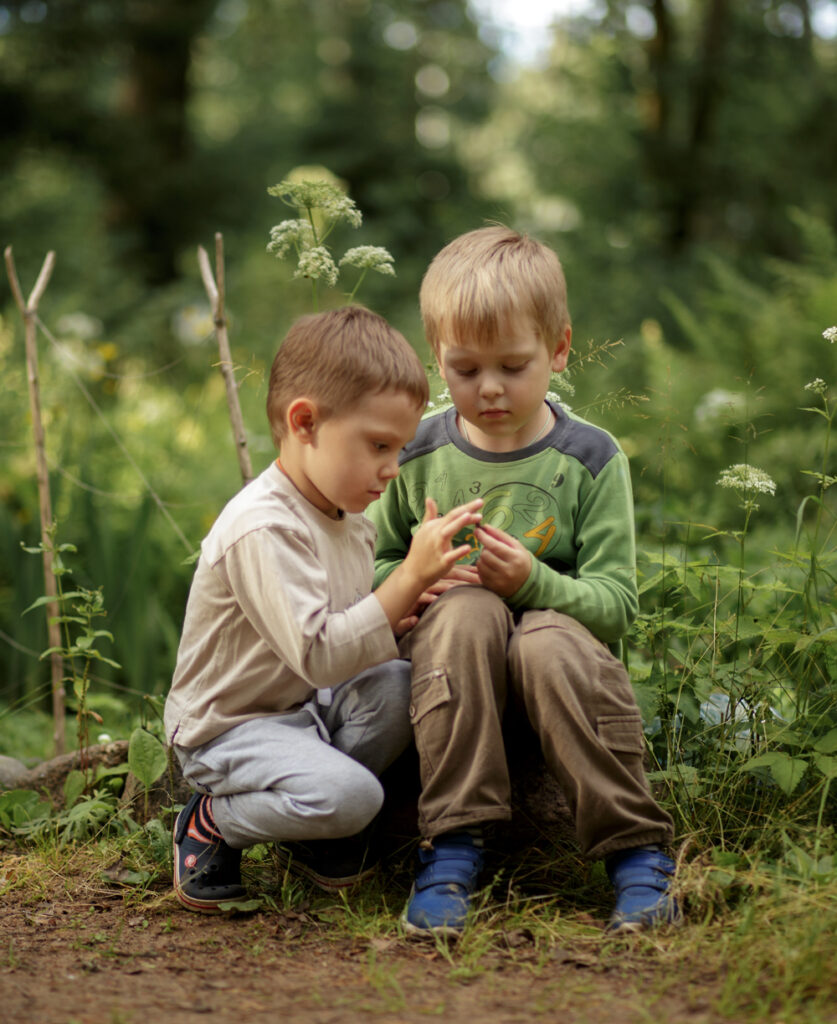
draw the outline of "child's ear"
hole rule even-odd
[[[552,372],[559,373],[563,371],[566,367],[570,350],[572,334],[572,330],[571,326],[567,326],[563,334],[560,338],[557,346],[552,358],[551,365]]]
[[[301,443],[306,444],[312,443],[318,423],[318,408],[314,401],[304,397],[294,399],[287,408],[286,417],[288,434]]]

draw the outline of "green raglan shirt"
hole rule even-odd
[[[532,567],[528,579],[507,601],[514,610],[551,608],[574,617],[605,643],[616,643],[627,630],[638,612],[633,504],[628,461],[611,434],[550,403],[557,420],[549,434],[524,449],[506,453],[487,452],[470,444],[457,429],[454,407],[422,420],[414,440],[401,452],[400,474],[366,512],[378,528],[374,587],[378,586],[404,557],[423,517],[425,496],[436,499],[440,515],[475,497],[483,497],[482,520],[514,536],[532,553]],[[471,526],[455,538],[454,545],[470,543],[473,550],[462,561],[475,562],[479,553]]]

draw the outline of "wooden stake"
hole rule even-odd
[[[220,356],[220,368],[225,381],[228,409],[243,483],[247,484],[254,478],[238,396],[238,386],[235,378],[228,338],[225,310],[225,286],[222,233],[215,233],[215,246],[216,277],[213,276],[208,255],[203,246],[198,246],[198,261],[203,282],[212,307],[213,319]]]
[[[49,648],[59,648],[61,644],[60,626],[57,621],[59,614],[56,580],[53,571],[53,539],[49,533],[53,525],[48,469],[45,450],[45,437],[41,415],[36,326],[36,317],[38,304],[48,284],[55,262],[54,251],[48,252],[28,301],[24,301],[17,275],[11,246],[7,246],[4,253],[7,272],[13,295],[24,321],[27,376],[35,451],[43,554],[45,595],[50,599],[46,605]],[[53,744],[56,757],[65,751],[65,728],[66,700],[62,655],[54,651],[50,656],[53,718]]]

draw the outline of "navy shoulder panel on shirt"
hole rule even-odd
[[[605,431],[589,423],[566,417],[566,427],[557,440],[553,443],[553,447],[567,455],[578,460],[595,478],[619,450],[613,438]]]
[[[447,411],[432,415],[420,421],[415,437],[405,447],[399,455],[399,467],[414,459],[425,455],[451,442],[447,425],[448,414],[454,410]]]

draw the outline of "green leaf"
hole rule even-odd
[[[813,762],[821,773],[828,779],[837,777],[837,757],[832,757],[822,754],[813,754]]]
[[[84,772],[76,769],[69,772],[65,780],[63,789],[64,799],[64,806],[68,809],[72,807],[83,793],[86,786],[86,777]]]
[[[33,790],[17,789],[0,793],[0,825],[9,830],[19,827],[31,822],[48,818],[52,812],[52,805],[41,798],[40,794]]]
[[[826,734],[818,739],[813,745],[813,749],[823,754],[829,754],[837,752],[837,728],[834,728]]]
[[[165,748],[153,735],[144,729],[136,728],[130,737],[128,755],[128,765],[130,770],[147,790],[163,773],[167,767],[167,760]]]
[[[217,906],[220,913],[249,913],[263,908],[263,900],[260,898],[245,900],[234,900],[219,902]]]
[[[759,768],[768,768],[773,779],[785,794],[789,796],[800,782],[808,766],[808,762],[804,759],[792,757],[784,752],[774,751],[750,759],[743,767],[746,771],[752,771]]]

